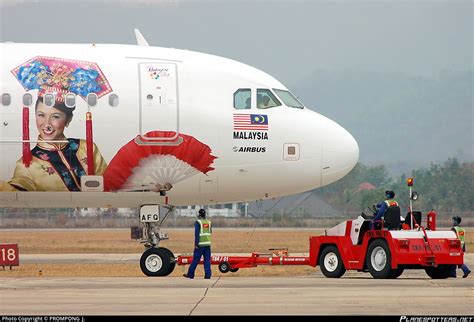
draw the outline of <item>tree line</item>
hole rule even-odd
[[[403,173],[397,178],[389,177],[387,169],[384,165],[369,166],[359,163],[355,167],[347,176],[336,182],[320,189],[320,193],[327,202],[337,209],[347,211],[367,210],[367,207],[384,200],[385,190],[393,190],[396,194],[395,198],[400,205],[401,209],[409,209],[409,188],[406,181],[408,177],[414,177],[413,191],[418,191],[419,199],[413,202],[413,209],[427,212],[432,209],[441,212],[455,212],[472,213],[474,209],[474,162],[460,162],[455,158],[451,158],[442,163],[433,163],[427,168],[420,168],[407,173]]]

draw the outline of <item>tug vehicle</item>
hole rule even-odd
[[[425,228],[419,224],[416,228],[408,230],[399,230],[390,225],[382,226],[382,229],[371,229],[370,221],[361,216],[356,219],[346,221],[326,231],[324,236],[310,237],[310,255],[309,265],[314,266],[319,265],[323,274],[327,277],[336,278],[342,277],[347,270],[368,271],[373,277],[382,279],[399,277],[405,269],[424,269],[429,277],[435,279],[447,278],[453,265],[463,264],[463,254],[460,241],[453,231],[436,231],[433,226]],[[436,215],[432,210],[427,216],[433,222]]]
[[[362,272],[368,272],[376,279],[391,279],[399,277],[405,269],[424,269],[428,276],[434,279],[444,279],[449,277],[452,267],[463,263],[464,257],[460,242],[454,231],[436,231],[436,214],[433,210],[426,214],[426,228],[422,224],[422,213],[418,211],[413,211],[412,201],[418,199],[418,193],[412,192],[413,178],[407,180],[410,190],[410,207],[406,217],[401,219],[400,207],[390,207],[384,215],[383,220],[377,225],[363,213],[354,220],[347,220],[325,231],[323,235],[309,237],[309,256],[288,256],[287,249],[274,250],[270,253],[262,253],[254,252],[249,256],[211,256],[211,265],[217,265],[222,273],[235,272],[242,268],[249,268],[261,265],[307,265],[315,267],[319,265],[323,275],[329,278],[341,278],[347,270],[356,270]],[[176,261],[166,266],[170,274],[175,265],[186,265],[192,263],[192,256],[185,256],[181,255],[176,257]]]
[[[378,223],[370,219],[363,213],[356,219],[343,222],[325,232],[324,236],[310,237],[310,265],[320,265],[322,273],[327,277],[334,278],[339,278],[348,270],[368,271],[375,278],[397,278],[403,273],[404,269],[424,269],[428,276],[434,279],[443,279],[449,277],[452,267],[463,263],[464,257],[460,242],[454,231],[436,231],[436,213],[432,210],[427,214],[426,227],[422,227],[422,212],[414,211],[412,202],[418,199],[418,193],[411,190],[415,180],[408,177],[407,182],[409,189],[410,202],[409,211],[404,219],[400,216],[400,207],[389,207],[386,212],[382,221]],[[372,210],[375,217],[375,206]]]

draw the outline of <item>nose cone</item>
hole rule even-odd
[[[349,173],[354,167],[357,164],[359,156],[359,147],[356,141],[352,135],[340,125],[330,119],[326,119],[324,135],[322,147],[322,185],[327,185],[340,179]]]

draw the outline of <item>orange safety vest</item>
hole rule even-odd
[[[399,206],[397,202],[394,200],[392,200],[388,199],[390,200],[385,200],[384,202],[387,206],[388,207],[392,207]]]

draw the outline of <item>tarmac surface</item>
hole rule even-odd
[[[459,269],[457,279],[434,280],[429,278],[423,270],[406,270],[400,278],[389,280],[375,280],[367,273],[349,271],[340,279],[325,278],[318,269],[310,276],[278,277],[215,277],[208,281],[199,276],[193,280],[177,277],[40,277],[0,278],[0,315],[212,315],[393,315],[454,316],[474,315],[474,273],[464,280]],[[53,262],[85,261],[100,262],[136,261],[140,254],[80,254],[32,255],[24,254],[21,261],[32,262],[44,261]],[[464,257],[471,270],[474,266],[474,254],[470,253]]]

